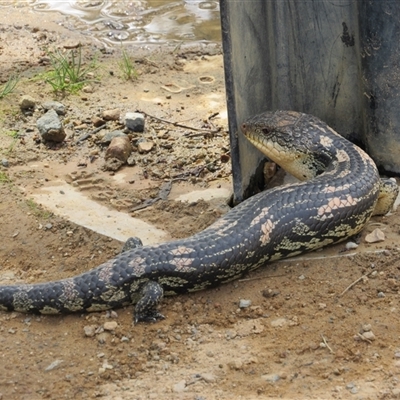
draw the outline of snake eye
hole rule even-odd
[[[242,123],[241,126],[242,131],[245,131],[247,127],[246,123]]]

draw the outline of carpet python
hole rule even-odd
[[[122,253],[94,269],[74,277],[45,283],[0,286],[0,309],[6,311],[31,312],[49,314],[84,311],[99,311],[135,303],[134,321],[154,321],[164,317],[157,311],[157,305],[163,296],[190,292],[208,288],[239,278],[245,273],[275,260],[296,255],[344,240],[358,233],[372,216],[387,213],[391,208],[398,192],[398,187],[394,180],[381,180],[374,162],[365,152],[342,137],[322,121],[313,116],[291,111],[264,112],[247,120],[241,127],[243,135],[270,159],[300,180],[298,183],[279,187],[260,193],[242,202],[206,229],[188,238],[155,245],[140,246],[138,241],[133,240]]]

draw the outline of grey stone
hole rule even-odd
[[[136,132],[142,132],[144,131],[145,121],[144,115],[140,113],[133,112],[129,112],[125,114],[124,122],[126,127],[130,130]]]
[[[2,159],[1,164],[2,162],[2,166],[8,168],[9,166],[9,161],[6,159]]]
[[[55,101],[47,101],[43,103],[42,102],[42,107],[47,111],[52,109],[57,112],[58,115],[65,115],[65,107],[62,103]]]
[[[44,141],[62,142],[65,139],[66,135],[61,121],[58,116],[57,112],[52,109],[48,111],[42,117],[37,120],[37,127]]]
[[[105,134],[103,138],[101,139],[101,143],[106,145],[110,144],[113,138],[116,137],[120,137],[127,136],[126,134],[119,130],[114,131],[110,132],[109,132]]]

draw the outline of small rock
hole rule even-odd
[[[132,166],[136,165],[136,159],[134,154],[131,154],[127,160],[127,162],[126,160],[127,165]]]
[[[32,97],[28,95],[24,95],[20,100],[19,105],[21,110],[23,111],[30,110],[34,109],[37,101]]]
[[[362,330],[363,332],[367,332],[371,331],[372,327],[371,324],[366,324],[362,325]]]
[[[354,242],[347,242],[345,246],[346,250],[352,250],[358,248],[358,244],[357,244]]]
[[[93,93],[94,91],[94,90],[93,86],[89,85],[87,85],[83,87],[82,90],[85,93]]]
[[[84,333],[86,337],[93,337],[95,335],[96,331],[96,326],[94,325],[87,325],[89,326],[84,326]]]
[[[231,361],[228,363],[228,367],[233,370],[238,370],[242,369],[243,365],[243,364],[242,360],[238,359]]]
[[[155,143],[151,141],[143,141],[138,143],[138,152],[142,154],[143,153],[147,153],[151,151],[154,147]]]
[[[101,140],[101,144],[110,144],[113,138],[116,137],[127,137],[127,135],[121,131],[120,130],[116,130],[116,131],[109,132],[105,134]]]
[[[132,147],[128,136],[119,136],[112,139],[110,144],[107,150],[105,155],[105,159],[116,159],[124,163],[125,163],[131,154],[132,150]]]
[[[2,159],[1,163],[3,167],[8,168],[9,166],[9,161],[6,159]]]
[[[46,141],[61,142],[65,139],[66,135],[61,121],[58,116],[57,112],[53,110],[49,110],[49,111],[37,120],[37,127],[42,137]]]
[[[113,369],[113,366],[106,361],[105,361],[102,366],[103,369],[106,370],[108,369],[109,370]]]
[[[212,383],[216,381],[216,380],[215,376],[211,373],[203,373],[202,372],[201,377],[204,381],[208,383]]]
[[[47,367],[45,369],[46,372],[53,370],[59,366],[63,361],[63,360],[58,359],[54,361]]]
[[[118,325],[119,324],[115,321],[108,321],[104,323],[103,327],[105,331],[112,331],[116,329]]]
[[[47,101],[43,103],[42,102],[42,107],[47,111],[53,109],[59,115],[65,115],[65,107],[62,103],[55,101]]]
[[[280,294],[280,291],[271,289],[264,289],[261,293],[263,297],[267,298],[271,298],[276,296]]]
[[[120,110],[118,109],[114,109],[110,110],[104,110],[102,114],[103,119],[107,121],[109,120],[118,121],[120,117]]]
[[[97,335],[97,339],[100,344],[104,344],[108,340],[110,335],[107,332],[103,332]]]
[[[176,393],[181,393],[185,391],[186,386],[186,382],[187,381],[183,380],[173,385],[173,386],[172,390]]]
[[[241,299],[240,298],[239,304],[239,308],[246,308],[250,307],[252,303],[251,300]]]
[[[371,341],[375,340],[375,336],[372,331],[368,331],[366,332],[365,332],[361,335],[366,339]]]
[[[261,375],[261,379],[265,380],[265,381],[273,383],[277,382],[280,378],[281,377],[277,374],[264,374],[266,375]]]
[[[107,122],[103,119],[99,117],[95,116],[92,118],[92,122],[94,127],[98,127],[102,126]]]
[[[304,280],[305,278],[305,276],[303,275],[301,275],[297,278],[300,280]]]
[[[145,122],[144,115],[140,113],[137,113],[129,112],[125,114],[124,123],[126,127],[130,130],[134,132],[143,132],[144,130]]]
[[[365,241],[368,243],[374,243],[378,242],[386,240],[385,239],[385,235],[381,229],[377,228],[369,234],[367,236],[366,234]]]

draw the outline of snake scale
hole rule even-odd
[[[302,181],[295,184],[275,188],[258,194],[244,201],[206,229],[188,238],[155,245],[137,246],[124,252],[94,269],[74,277],[46,283],[0,286],[0,309],[6,311],[33,312],[47,314],[83,311],[98,311],[135,303],[135,322],[156,320],[164,317],[157,311],[157,306],[163,295],[179,294],[208,288],[239,278],[245,273],[275,260],[292,256],[343,240],[359,232],[373,214],[384,214],[390,210],[398,191],[397,184],[392,180],[381,180],[374,162],[365,152],[339,135],[323,122],[313,116],[292,111],[264,112],[249,119],[241,127],[245,136],[271,160]]]

